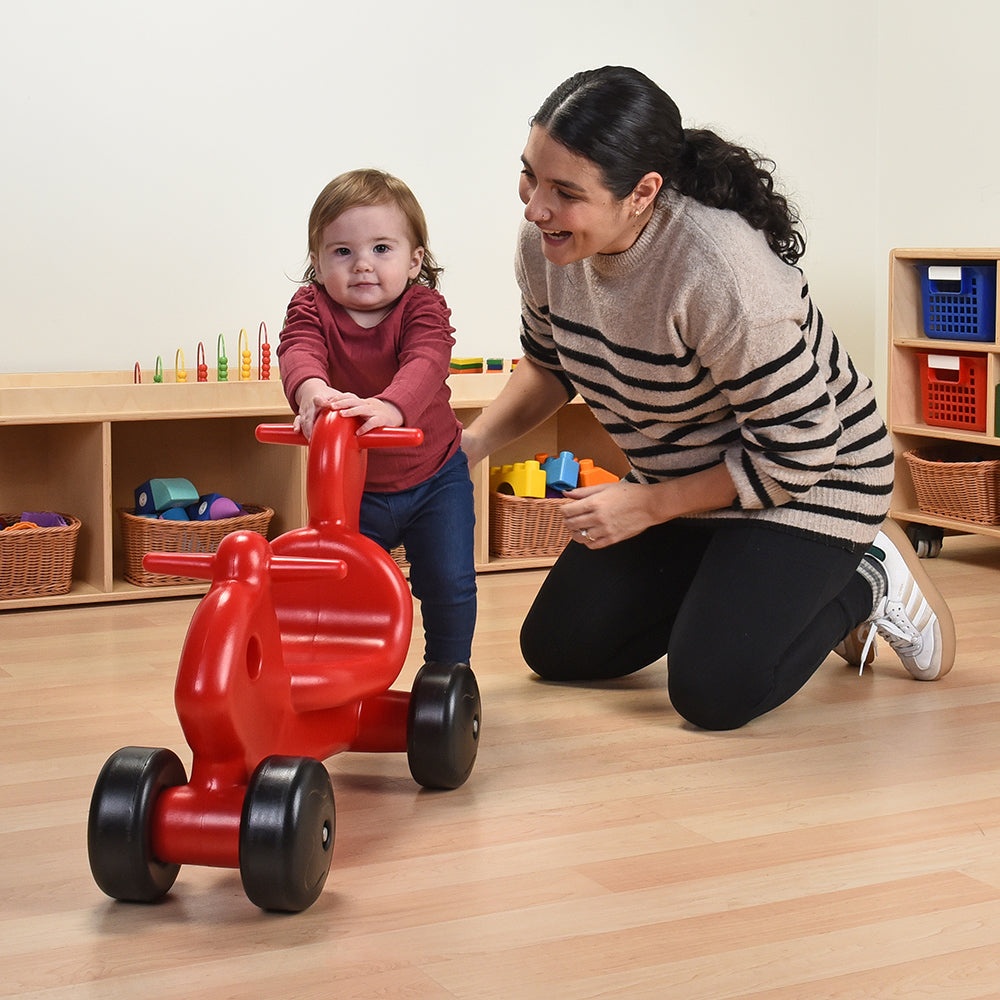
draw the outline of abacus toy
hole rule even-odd
[[[217,379],[219,382],[228,381],[228,360],[226,354],[224,335],[220,334],[218,339],[217,350]]]
[[[259,368],[258,366],[259,379],[264,380],[270,380],[270,347],[267,336],[267,329],[263,320],[260,324],[258,334],[258,354]]]
[[[240,372],[240,381],[250,381],[252,372],[252,355],[249,347],[247,331],[244,327],[240,332],[238,342],[241,361]]]

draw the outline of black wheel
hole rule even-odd
[[[239,841],[239,864],[244,890],[254,904],[266,910],[298,912],[310,906],[322,892],[331,865],[335,831],[335,806],[332,784],[325,766],[314,758],[271,756],[261,761],[249,782],[242,812]]]
[[[152,854],[151,841],[152,819],[155,801],[164,788],[186,784],[186,775],[180,759],[171,750],[137,747],[128,747],[116,751],[105,764],[97,780],[92,797],[88,823],[88,852],[91,869],[96,882],[103,892],[116,899],[135,902],[153,902],[166,894],[174,884],[180,865],[159,862]]]
[[[919,558],[936,558],[941,552],[944,534],[943,529],[928,525],[913,523],[908,525],[905,531]]]
[[[468,665],[430,662],[421,667],[414,681],[409,707],[407,730],[407,750],[409,767],[414,780],[425,787],[435,789],[454,789],[463,784],[471,773],[477,756],[481,717],[481,699],[474,673]]]

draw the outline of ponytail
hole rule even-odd
[[[729,143],[711,130],[685,130],[685,141],[678,172],[672,184],[678,191],[712,207],[737,211],[753,228],[763,232],[772,251],[785,262],[795,265],[805,252],[805,239],[799,230],[800,218],[785,196],[775,190],[773,172],[776,164],[743,147]]]

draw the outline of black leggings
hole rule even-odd
[[[675,521],[653,527],[636,537],[597,551],[571,541],[548,574],[521,628],[521,649],[526,662],[541,678],[552,681],[590,681],[625,676],[667,655],[669,696],[676,711],[693,725],[710,730],[734,729],[782,704],[805,684],[837,643],[871,613],[872,589],[856,571],[861,554],[748,521],[714,522]]]

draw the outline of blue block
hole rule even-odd
[[[568,490],[577,487],[579,476],[579,463],[570,451],[562,451],[559,456],[548,458],[543,465],[546,476],[546,487],[558,490]]]

